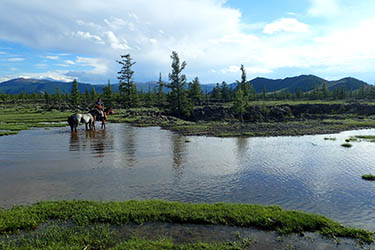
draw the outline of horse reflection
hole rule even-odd
[[[94,131],[86,131],[82,133],[75,133],[71,134],[70,143],[70,151],[85,151],[90,150],[92,155],[95,157],[104,157],[106,152],[110,151],[113,147],[113,140],[112,136],[109,136],[106,130],[102,130],[98,131],[92,130]]]

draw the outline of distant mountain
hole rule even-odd
[[[71,93],[72,86],[72,82],[66,82],[46,80],[26,79],[22,78],[14,79],[0,83],[0,93],[13,94],[17,94],[22,92],[25,93],[44,93],[46,92],[50,94],[56,93],[56,88],[60,88],[60,93],[64,94],[65,93]],[[104,85],[93,85],[85,83],[78,83],[78,87],[80,92],[84,93],[87,87],[90,92],[93,87],[99,93],[103,92],[102,87],[103,89]]]
[[[315,86],[320,87],[325,81],[330,90],[333,90],[337,88],[344,88],[348,90],[354,90],[359,89],[361,85],[369,85],[366,83],[357,79],[349,77],[334,81],[328,81],[322,78],[312,75],[300,75],[302,76],[290,77],[283,79],[271,79],[258,77],[250,81],[254,89],[259,93],[265,88],[267,92],[275,92],[283,90],[287,90],[294,93],[298,88],[304,92],[311,91]],[[47,93],[51,94],[56,92],[56,88],[59,88],[61,93],[71,93],[72,83],[70,82],[65,82],[49,80],[42,80],[18,78],[0,83],[0,93],[15,94],[23,92],[24,93]],[[80,92],[84,93],[87,87],[90,92],[94,87],[97,93],[103,93],[103,88],[107,85],[94,85],[86,83],[78,83],[78,87]],[[158,85],[153,80],[152,82],[140,83],[136,83],[138,91],[147,92],[149,89],[152,90]],[[201,88],[204,93],[210,93],[217,84],[201,84]],[[112,88],[114,92],[118,92],[118,84],[111,84]],[[232,83],[227,86],[233,89],[235,89],[238,83]],[[164,87],[165,92],[169,90]]]

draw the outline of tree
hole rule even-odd
[[[241,88],[239,88],[236,92],[235,100],[232,108],[233,108],[234,113],[237,114],[241,122],[243,122],[243,114],[244,114],[246,110],[247,102],[245,97]]]
[[[71,98],[74,105],[78,105],[80,99],[80,95],[78,87],[78,83],[76,79],[74,79],[72,83]]]
[[[193,81],[190,83],[189,84],[189,97],[194,105],[201,105],[201,104],[203,100],[203,93],[201,89],[198,77],[195,77]]]
[[[89,99],[93,102],[95,102],[97,100],[98,96],[98,95],[95,88],[93,86],[91,89],[90,98]]]
[[[241,81],[237,81],[237,91],[239,88],[241,89],[246,100],[250,99],[252,88],[251,83],[247,81],[247,77],[246,72],[243,64],[240,68],[241,72]]]
[[[162,80],[162,75],[160,71],[159,76],[159,81],[157,83],[158,87],[157,88],[157,103],[160,107],[161,106],[164,104],[165,100],[165,95],[163,91],[163,86],[164,88],[165,84]]]
[[[168,97],[169,104],[172,112],[179,117],[183,115],[190,115],[191,107],[186,96],[186,92],[185,88],[186,84],[186,75],[182,74],[182,71],[186,68],[186,63],[184,60],[181,64],[177,52],[173,51],[171,56],[172,62],[172,71],[169,76],[170,83],[166,86],[171,89]]]
[[[212,98],[213,99],[217,101],[220,101],[222,97],[221,96],[221,89],[219,85],[219,83],[217,83],[215,87],[213,89],[211,94]]]
[[[121,66],[121,70],[118,72],[119,76],[118,75],[119,83],[119,90],[121,98],[122,103],[126,108],[133,107],[137,106],[138,102],[137,90],[136,89],[135,84],[132,79],[134,72],[131,68],[136,62],[132,62],[132,59],[129,54],[125,55],[121,55],[121,60],[117,61]]]
[[[104,102],[108,104],[107,106],[113,106],[114,99],[113,92],[110,82],[110,80],[108,80],[108,84],[103,89],[103,98]]]
[[[227,102],[230,98],[230,91],[229,91],[227,83],[224,80],[221,85],[221,97],[224,102]]]
[[[323,82],[321,89],[321,91],[323,99],[327,99],[329,97],[330,93],[329,88],[328,90],[328,86],[326,82]]]

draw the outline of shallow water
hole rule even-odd
[[[344,148],[340,146],[346,138],[352,135],[375,135],[375,130],[350,131],[328,136],[336,137],[336,141],[323,140],[327,135],[292,137],[238,138],[186,137],[155,127],[147,128],[137,128],[124,124],[108,124],[107,129],[89,132],[81,130],[75,134],[71,134],[69,127],[21,131],[19,135],[0,137],[0,207],[10,207],[15,204],[29,204],[41,200],[81,199],[100,200],[157,199],[196,202],[232,202],[270,204],[276,204],[286,209],[294,209],[326,215],[346,225],[375,230],[375,183],[361,180],[361,174],[375,173],[375,144],[367,142],[353,142],[353,148]]]

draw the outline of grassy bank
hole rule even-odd
[[[51,220],[66,221],[73,221],[76,226],[86,226],[101,223],[115,225],[134,223],[140,224],[148,222],[157,222],[223,225],[246,227],[254,227],[259,229],[276,231],[283,234],[309,232],[318,232],[329,237],[345,237],[357,239],[369,243],[374,242],[374,234],[365,230],[349,228],[323,216],[295,211],[282,210],[279,206],[267,206],[240,204],[198,204],[171,202],[154,200],[148,201],[106,202],[80,201],[58,201],[40,202],[31,206],[18,206],[8,210],[0,210],[0,234],[12,234],[17,233],[21,230],[34,230],[40,225]]]
[[[36,106],[32,107],[22,106],[17,107],[10,107],[4,108],[0,114],[0,136],[5,135],[12,135],[17,133],[22,130],[26,130],[31,128],[50,127],[62,127],[67,126],[66,121],[68,116],[72,114],[72,112],[51,111],[47,111],[44,107]]]
[[[342,113],[340,114],[331,113],[327,114],[307,114],[302,117],[294,117],[289,111],[286,113],[279,113],[281,121],[266,121],[262,120],[254,122],[247,122],[241,123],[235,118],[222,117],[220,114],[214,113],[223,110],[228,110],[229,107],[219,105],[212,109],[211,117],[217,115],[217,119],[208,121],[200,120],[196,122],[183,120],[172,116],[166,115],[164,111],[156,107],[152,108],[116,109],[115,114],[108,117],[109,122],[121,123],[126,122],[138,127],[157,126],[188,136],[195,135],[226,137],[243,136],[249,137],[262,136],[290,136],[324,134],[337,133],[341,131],[368,128],[375,128],[375,120],[373,116],[368,116]],[[7,107],[0,114],[0,135],[9,135],[18,133],[18,131],[28,129],[35,127],[61,127],[67,125],[66,120],[74,111],[67,111],[63,112],[55,110],[47,110],[46,106],[25,106]],[[286,112],[287,108],[283,108],[277,107],[277,105],[320,104],[344,104],[339,102],[337,103],[317,101],[313,102],[265,102],[261,104],[257,102],[251,103],[251,105],[260,105],[259,110],[255,108],[260,116],[264,110],[262,105],[266,105],[268,110],[275,113],[271,116],[276,119],[278,117],[277,112]],[[314,106],[308,108],[320,108]]]

